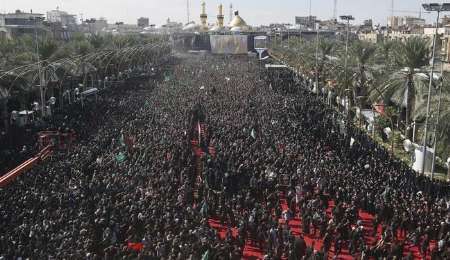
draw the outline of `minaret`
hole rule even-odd
[[[190,22],[190,4],[189,0],[187,0],[187,24],[191,23]]]
[[[224,26],[224,19],[223,10],[223,6],[221,3],[218,8],[219,13],[217,17],[217,25],[219,29],[222,29]]]
[[[230,21],[230,24],[233,19],[233,5],[231,2],[229,9],[229,23]]]
[[[202,12],[200,16],[201,24],[201,29],[204,30],[208,30],[207,19],[206,8],[206,4],[204,0],[201,5],[202,7]]]

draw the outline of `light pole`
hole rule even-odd
[[[36,50],[36,55],[38,70],[39,87],[40,95],[40,108],[42,119],[45,115],[45,89],[44,91],[45,85],[45,81],[40,61],[39,46],[37,29],[38,23],[41,19],[42,18],[31,16],[29,20],[34,21],[34,37]]]
[[[441,71],[440,84],[439,91],[438,106],[437,117],[434,128],[433,147],[434,151],[433,155],[432,164],[431,178],[433,181],[434,177],[435,169],[436,158],[436,154],[437,144],[436,145],[437,139],[437,135],[438,127],[440,120],[440,114],[442,93],[442,89],[444,85],[443,70],[443,62],[441,59]]]
[[[437,12],[435,31],[433,39],[432,58],[431,68],[430,70],[427,103],[427,109],[424,130],[422,156],[422,174],[425,175],[426,158],[427,148],[427,143],[428,127],[430,110],[431,94],[433,79],[435,60],[436,44],[438,32],[440,13],[446,11],[450,11],[450,3],[445,3],[441,4],[435,3],[425,4],[422,5],[425,10],[429,12]]]
[[[347,73],[348,65],[348,49],[349,41],[350,25],[350,21],[354,20],[355,18],[351,15],[343,15],[339,17],[341,18],[339,19],[344,20],[347,22],[346,38],[345,53],[344,66],[344,70],[345,76],[344,74],[345,82],[346,86],[344,86],[346,90],[349,88],[348,83],[348,71]],[[349,113],[350,107],[347,105],[347,120],[349,120]],[[347,94],[347,97],[346,104],[350,103],[349,102],[349,98]]]
[[[450,156],[447,160],[447,164],[446,162],[448,170],[447,175],[447,182],[450,182]]]
[[[315,67],[315,82],[317,90],[320,91],[319,88],[319,60],[318,62],[319,56],[319,32],[320,26],[319,22],[321,21],[316,20],[315,22],[317,25],[316,32],[317,30],[316,39],[316,52],[315,56],[316,62]]]

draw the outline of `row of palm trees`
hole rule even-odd
[[[166,38],[162,37],[137,35],[132,36],[92,35],[88,37],[81,34],[74,36],[70,42],[60,42],[50,38],[35,38],[31,35],[16,39],[0,39],[0,97],[1,111],[0,115],[4,120],[4,129],[8,130],[9,114],[11,109],[8,105],[12,99],[19,100],[20,109],[28,109],[30,105],[29,99],[39,100],[40,105],[57,92],[61,97],[63,93],[76,87],[79,92],[94,86],[96,82],[106,79],[112,79],[119,78],[122,73],[138,70],[147,72],[151,68],[163,63],[168,59],[171,49]]]
[[[429,78],[430,44],[428,40],[420,37],[412,37],[402,40],[386,40],[382,43],[374,44],[356,39],[351,40],[347,58],[348,66],[344,67],[344,61],[346,57],[345,45],[342,41],[329,39],[322,39],[318,41],[307,41],[301,38],[289,39],[289,43],[274,44],[271,49],[273,55],[311,79],[318,79],[319,84],[318,89],[333,95],[341,97],[348,97],[349,107],[369,108],[373,105],[382,103],[391,111],[397,111],[394,116],[398,118],[402,129],[407,137],[411,136],[412,123],[423,124],[426,113],[426,103]],[[439,125],[437,125],[438,154],[445,159],[450,155],[450,96],[450,88],[445,74],[438,73],[433,81],[435,88],[432,98],[432,123],[437,121],[438,89],[442,87],[442,102],[439,115]]]

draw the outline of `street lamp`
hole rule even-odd
[[[317,30],[316,41],[316,53],[315,57],[316,61],[315,82],[317,88],[319,91],[319,74],[318,76],[319,70],[319,60],[318,62],[319,56],[319,33],[320,27],[319,20],[315,20],[315,22],[317,25],[316,32]]]
[[[436,157],[437,145],[437,135],[438,127],[440,120],[441,105],[442,99],[442,90],[444,85],[443,70],[443,62],[442,60],[440,61],[441,65],[441,73],[440,80],[438,104],[437,113],[437,117],[434,128],[433,147],[434,151],[433,155],[432,164],[431,178],[433,181],[435,170]]]
[[[340,19],[346,21],[347,23],[346,37],[345,56],[344,66],[345,80],[345,84],[347,85],[348,83],[348,75],[347,71],[348,65],[348,47],[349,41],[350,25],[350,21],[355,20],[355,18],[351,15],[344,15],[340,16]],[[348,108],[347,115],[349,117],[349,109],[351,108]],[[345,86],[346,89],[350,86]],[[349,118],[347,119],[349,120]],[[347,98],[348,100],[348,97]]]
[[[34,35],[36,56],[38,69],[39,89],[40,93],[41,111],[41,116],[44,117],[45,115],[45,109],[44,105],[45,101],[45,81],[43,73],[41,66],[40,59],[39,46],[37,29],[38,25],[38,23],[42,21],[43,19],[44,18],[33,16],[32,15],[29,19],[34,22]]]
[[[427,108],[425,126],[423,139],[422,170],[422,174],[425,175],[426,156],[427,150],[427,141],[428,127],[430,108],[431,96],[431,92],[433,80],[434,69],[435,61],[436,43],[438,32],[440,14],[441,12],[450,11],[450,3],[445,3],[441,4],[435,3],[430,3],[428,4],[424,4],[422,5],[425,10],[429,12],[437,12],[437,16],[434,36],[433,39],[432,60],[430,72],[430,76],[428,90],[427,104]]]
[[[450,156],[447,160],[446,164],[448,169],[447,177],[447,181],[450,181]]]

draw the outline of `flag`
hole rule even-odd
[[[279,153],[284,153],[285,147],[285,145],[280,143],[280,144],[277,145],[277,146]]]
[[[134,148],[133,147],[135,143],[136,138],[133,136],[129,136],[124,139],[124,143],[125,143],[128,149]]]
[[[199,121],[198,123],[198,127],[197,125],[198,129],[198,142],[201,143],[201,133],[202,131],[201,126]]]
[[[121,134],[120,138],[120,142],[121,146],[125,146],[125,139],[123,134]]]
[[[203,254],[202,259],[203,260],[209,260],[209,250],[208,250]]]
[[[253,128],[251,131],[251,137],[254,139],[256,139],[256,132]]]
[[[143,243],[133,243],[129,242],[128,244],[128,248],[135,251],[142,251],[144,246]]]
[[[164,77],[164,81],[167,82],[171,80],[171,75],[169,73],[165,73]]]
[[[124,153],[120,152],[118,153],[120,154],[116,155],[116,158],[117,162],[122,163],[126,160],[126,157]]]

